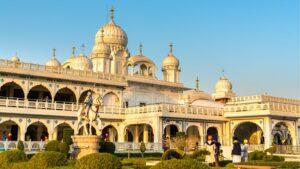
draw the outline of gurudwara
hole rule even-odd
[[[185,132],[188,142],[188,149],[192,149],[197,145],[202,146],[206,140],[207,135],[210,135],[224,146],[230,146],[232,142],[232,136],[236,136],[241,141],[245,139],[249,140],[250,149],[265,149],[272,145],[283,146],[289,146],[291,151],[300,151],[299,145],[300,125],[300,100],[287,98],[275,97],[268,94],[262,94],[250,96],[237,96],[229,79],[223,75],[217,80],[212,94],[201,91],[198,78],[194,89],[186,87],[180,82],[181,71],[180,62],[176,57],[171,43],[169,52],[163,61],[161,70],[164,79],[158,79],[156,73],[159,69],[151,59],[144,55],[141,43],[138,53],[132,55],[127,46],[128,38],[125,32],[114,20],[113,10],[111,10],[109,22],[100,28],[96,34],[93,49],[87,57],[83,52],[77,55],[74,47],[67,60],[62,63],[56,58],[56,52],[54,48],[52,58],[45,64],[35,64],[23,62],[16,54],[9,60],[0,59],[0,135],[11,134],[11,141],[4,140],[0,141],[0,148],[9,149],[15,148],[17,140],[24,141],[26,150],[34,151],[42,149],[48,140],[62,140],[64,128],[72,129],[75,135],[85,133],[84,123],[77,121],[77,112],[83,104],[87,104],[86,99],[90,96],[99,95],[102,100],[98,111],[100,120],[95,120],[85,128],[91,128],[91,134],[102,136],[115,143],[117,151],[138,150],[140,142],[144,142],[148,151],[161,153],[164,141],[168,138],[172,139],[178,132]]]

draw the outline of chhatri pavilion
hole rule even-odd
[[[251,147],[258,149],[268,148],[272,145],[287,145],[293,147],[299,146],[300,116],[300,100],[277,97],[265,94],[249,96],[237,96],[233,89],[233,85],[227,77],[223,76],[216,80],[214,93],[206,93],[199,88],[198,78],[194,89],[187,88],[180,80],[181,72],[180,62],[173,51],[174,46],[170,45],[170,51],[163,61],[161,70],[150,58],[144,55],[142,44],[137,54],[130,52],[127,47],[128,39],[126,33],[114,20],[113,9],[109,22],[100,28],[96,34],[94,46],[90,54],[85,56],[84,52],[77,55],[74,48],[66,61],[60,62],[56,57],[55,48],[51,58],[46,64],[35,64],[23,62],[21,57],[15,55],[9,60],[0,59],[0,136],[4,133],[12,133],[12,141],[8,145],[6,141],[0,141],[0,147],[11,148],[15,146],[15,141],[20,140],[24,141],[28,149],[42,149],[45,140],[61,140],[64,129],[68,128],[73,130],[75,134],[83,132],[82,125],[77,122],[77,112],[88,92],[97,93],[103,97],[103,107],[99,110],[101,121],[93,123],[93,134],[108,136],[109,140],[115,143],[118,151],[124,151],[128,149],[137,149],[140,142],[145,142],[148,150],[161,152],[163,143],[166,138],[173,138],[177,132],[186,132],[189,147],[193,148],[197,144],[201,146],[206,140],[207,135],[211,135],[225,146],[231,146],[233,136],[237,136],[239,140],[248,139]],[[157,79],[156,72],[162,70],[163,79]]]

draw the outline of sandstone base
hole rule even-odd
[[[72,136],[73,143],[74,149],[74,155],[76,159],[78,159],[86,155],[94,153],[97,153],[100,147],[99,146],[100,136],[90,135],[83,136],[81,135],[74,135],[76,136]]]

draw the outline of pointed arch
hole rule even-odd
[[[76,101],[76,96],[74,91],[67,87],[62,87],[64,88],[60,88],[56,93],[54,99],[54,101],[59,102],[76,102],[77,100]]]
[[[25,93],[22,87],[21,86],[21,85],[14,81],[9,81],[11,82],[7,82],[2,85],[0,89],[0,97],[16,98],[20,99],[24,99]]]
[[[119,99],[118,95],[111,91],[111,92],[106,93],[103,97],[103,102],[104,106],[120,106],[120,97]]]
[[[31,87],[27,95],[27,98],[30,100],[46,100],[44,101],[48,100],[50,101],[52,100],[52,96],[50,90],[48,88],[41,84],[37,85],[36,85],[32,87]]]

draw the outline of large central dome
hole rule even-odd
[[[124,30],[119,26],[115,24],[114,19],[113,12],[115,11],[112,9],[109,11],[111,12],[110,21],[105,25],[101,28],[99,30],[96,35],[95,42],[95,44],[97,44],[101,42],[101,38],[102,33],[101,30],[103,30],[103,37],[104,43],[111,45],[120,45],[124,47],[126,47],[128,42],[128,39],[126,34]]]

